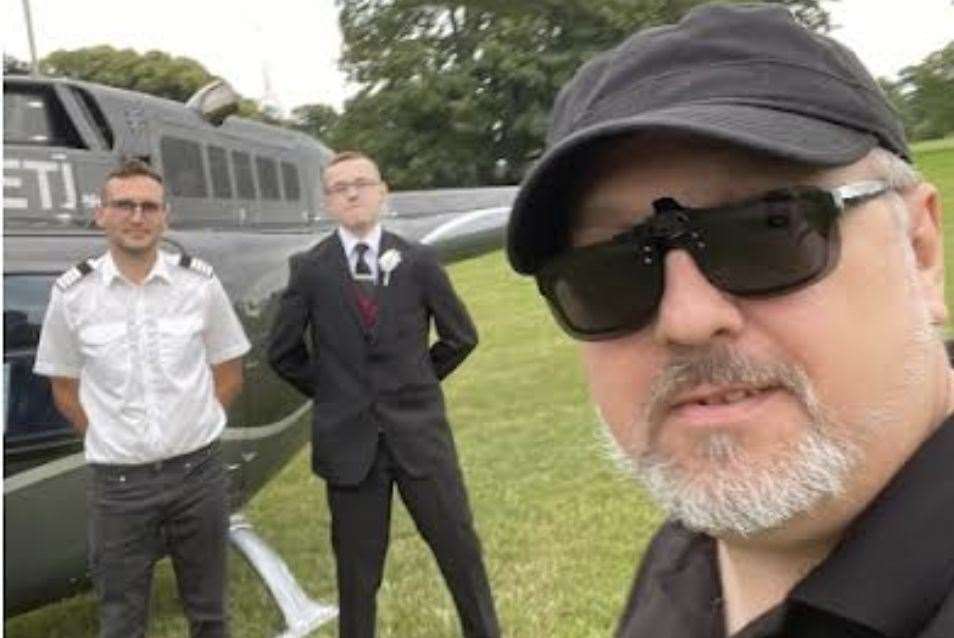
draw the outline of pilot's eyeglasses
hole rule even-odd
[[[353,188],[360,193],[361,192],[376,186],[382,183],[378,180],[364,179],[358,179],[350,182],[337,182],[326,188],[326,193],[330,195],[337,196],[345,195]]]
[[[134,200],[126,199],[118,199],[110,202],[106,204],[107,207],[127,217],[132,217],[138,210],[144,218],[153,218],[165,209],[165,205],[154,201],[144,201],[138,202]]]

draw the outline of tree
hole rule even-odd
[[[333,107],[322,104],[306,104],[294,108],[291,113],[290,124],[292,128],[307,133],[320,140],[330,143],[340,116]]]
[[[542,147],[551,105],[558,90],[585,60],[612,46],[639,27],[672,22],[702,0],[540,0],[531,4],[500,0],[457,0],[449,3],[420,0],[337,0],[344,42],[341,64],[350,81],[361,86],[336,122],[332,136],[337,146],[359,148],[375,157],[395,188],[423,188],[517,182]],[[779,0],[813,28],[826,30],[830,24],[819,0]]]
[[[4,53],[3,56],[3,71],[4,75],[20,75],[29,74],[31,71],[29,63],[23,61],[11,55]]]
[[[954,40],[943,48],[930,54],[919,64],[906,67],[900,71],[898,81],[891,86],[890,93],[902,114],[908,127],[908,135],[913,140],[929,139],[954,134],[954,70]]]
[[[69,77],[142,92],[179,101],[185,101],[199,88],[214,78],[198,61],[185,57],[173,57],[161,51],[150,51],[142,55],[131,49],[117,50],[107,44],[74,50],[57,50],[41,60],[40,66],[43,73],[47,75]]]
[[[280,111],[275,107],[250,98],[241,98],[238,105],[237,116],[248,119],[256,120],[268,124],[282,126],[288,128],[292,128],[291,122],[285,119]]]
[[[821,0],[764,0],[769,4],[775,4],[786,6],[801,23],[810,29],[824,33],[829,32],[832,28],[830,17],[827,11],[823,8]],[[660,3],[662,21],[668,23],[674,23],[694,7],[703,3],[695,0],[664,0]]]
[[[876,78],[880,88],[900,116],[909,140],[914,123],[910,109],[906,101],[906,94],[900,82],[895,81],[882,77]]]

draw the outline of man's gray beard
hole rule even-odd
[[[764,363],[745,358],[725,348],[716,347],[700,352],[676,356],[653,387],[642,424],[649,427],[650,446],[635,457],[619,447],[612,435],[607,437],[616,449],[613,455],[622,466],[642,483],[654,499],[675,518],[690,528],[716,535],[734,534],[748,536],[780,526],[797,515],[811,510],[825,499],[836,497],[844,492],[848,478],[861,457],[859,433],[838,425],[821,406],[804,371],[780,362]],[[679,393],[703,383],[720,385],[745,384],[755,387],[773,386],[789,392],[801,403],[809,418],[807,425],[797,439],[772,452],[758,455],[747,451],[735,435],[725,432],[716,432],[702,438],[693,453],[698,469],[690,470],[665,454],[655,450],[653,444],[666,403]]]
[[[714,433],[699,444],[698,457],[706,457],[705,469],[697,473],[687,471],[662,455],[651,453],[643,454],[634,465],[636,476],[659,504],[688,527],[718,536],[728,534],[748,536],[778,527],[800,514],[809,511],[825,499],[835,497],[844,492],[846,480],[858,457],[857,446],[852,442],[832,436],[824,429],[812,424],[797,441],[767,459],[757,459],[746,452],[732,434]]]

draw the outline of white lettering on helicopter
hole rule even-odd
[[[4,196],[3,200],[4,208],[10,210],[23,210],[28,208],[30,203],[30,193],[17,193],[28,197],[8,195],[10,190],[19,190],[24,188],[24,180],[22,176],[9,175],[9,171],[22,171],[35,174],[36,192],[39,199],[40,207],[44,210],[54,210],[53,186],[62,184],[62,188],[55,188],[62,196],[62,200],[55,203],[58,210],[76,210],[77,204],[76,190],[72,166],[66,162],[34,160],[23,160],[4,158],[3,163],[4,172],[3,181]],[[59,183],[51,182],[51,176],[59,175]]]
[[[84,208],[89,209],[94,209],[99,207],[101,203],[101,196],[97,193],[83,193],[81,197],[82,203]]]

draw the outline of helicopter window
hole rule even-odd
[[[90,93],[77,87],[71,87],[74,94],[78,96],[96,130],[101,137],[107,149],[112,149],[114,142],[114,134],[97,102]]]
[[[247,153],[236,151],[231,151],[232,159],[235,172],[237,193],[239,198],[252,200],[256,199],[256,194],[253,174],[250,157]]]
[[[53,403],[49,380],[32,372],[36,347],[52,284],[56,275],[9,275],[4,277],[4,438],[22,438],[39,436],[70,429],[68,422],[58,413]]]
[[[228,199],[232,198],[232,187],[228,169],[227,156],[224,149],[218,146],[208,145],[206,149],[212,181],[213,196],[217,198],[223,198]]]
[[[276,162],[272,159],[261,157],[256,157],[256,161],[257,171],[263,199],[274,200],[280,199]]]
[[[47,85],[21,85],[13,83],[5,83],[3,90],[3,140],[5,144],[16,144],[73,148],[86,148],[52,87]]]
[[[293,163],[283,161],[281,164],[281,169],[284,189],[285,199],[289,201],[298,201],[300,198],[300,188],[297,168]]]
[[[160,143],[160,148],[164,170],[170,193],[177,196],[203,198],[208,196],[206,172],[199,145],[189,140],[168,136],[163,136]]]

